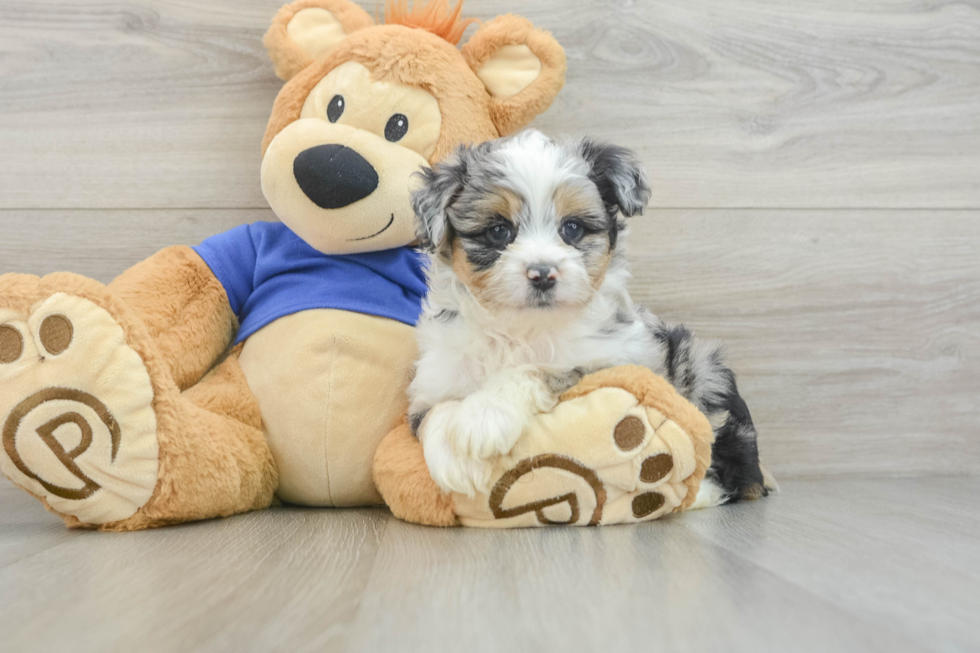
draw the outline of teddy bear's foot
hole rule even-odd
[[[591,374],[563,395],[557,407],[532,419],[510,453],[486,460],[491,490],[471,497],[460,493],[444,494],[427,472],[422,446],[405,424],[390,433],[377,450],[374,469],[377,485],[396,517],[423,524],[487,527],[520,527],[554,525],[599,525],[648,521],[692,506],[710,462],[713,433],[708,419],[662,378],[643,367],[623,366]]]
[[[386,436],[379,445],[375,453],[373,475],[376,486],[394,515],[406,521],[431,526],[458,526],[458,521],[454,512],[452,496],[442,491],[428,472],[421,443],[416,439],[407,423],[403,422]]]
[[[455,493],[452,498],[461,523],[468,526],[505,527],[556,525],[595,525],[653,520],[690,504],[697,489],[688,480],[702,472],[708,460],[699,461],[695,439],[710,437],[710,427],[705,424],[685,429],[655,406],[644,405],[634,394],[620,387],[604,387],[560,404],[552,412],[538,416],[527,428],[512,453],[492,462],[493,487],[489,493],[472,499]]]
[[[23,275],[0,276],[0,433],[2,437],[0,468],[14,483],[43,500],[54,511],[85,524],[98,525],[128,519],[144,506],[154,492],[158,476],[158,419],[153,405],[155,392],[148,369],[118,320],[110,311],[111,299],[102,285],[71,274],[43,280]]]

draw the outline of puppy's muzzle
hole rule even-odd
[[[540,264],[529,266],[527,270],[527,278],[534,289],[541,291],[548,291],[556,285],[558,277],[558,271],[556,267],[548,265]]]
[[[312,202],[322,209],[337,209],[347,206],[368,196],[378,188],[379,176],[373,166],[355,150],[339,144],[325,144],[309,148],[299,153],[293,161],[293,173],[299,187]]]

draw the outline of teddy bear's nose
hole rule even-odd
[[[378,186],[379,177],[372,165],[353,149],[337,144],[323,144],[304,150],[294,160],[294,177],[305,195],[319,207],[325,209],[335,209],[347,206],[370,195]]]

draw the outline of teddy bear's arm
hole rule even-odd
[[[255,288],[255,279],[258,256],[253,225],[242,225],[223,233],[210,237],[193,249],[205,262],[224,289],[231,309],[240,321],[247,303]],[[263,232],[258,231],[259,238]]]

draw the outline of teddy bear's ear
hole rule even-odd
[[[501,136],[515,132],[525,126],[536,116],[548,108],[564,84],[566,61],[564,50],[548,32],[536,28],[527,19],[512,15],[503,15],[484,23],[461,49],[468,64],[484,84],[492,99],[492,118]]]
[[[354,31],[375,25],[374,21],[367,12],[349,0],[298,0],[284,6],[279,10],[265,36],[263,41],[274,64],[277,76],[287,81],[319,57],[327,53]]]

